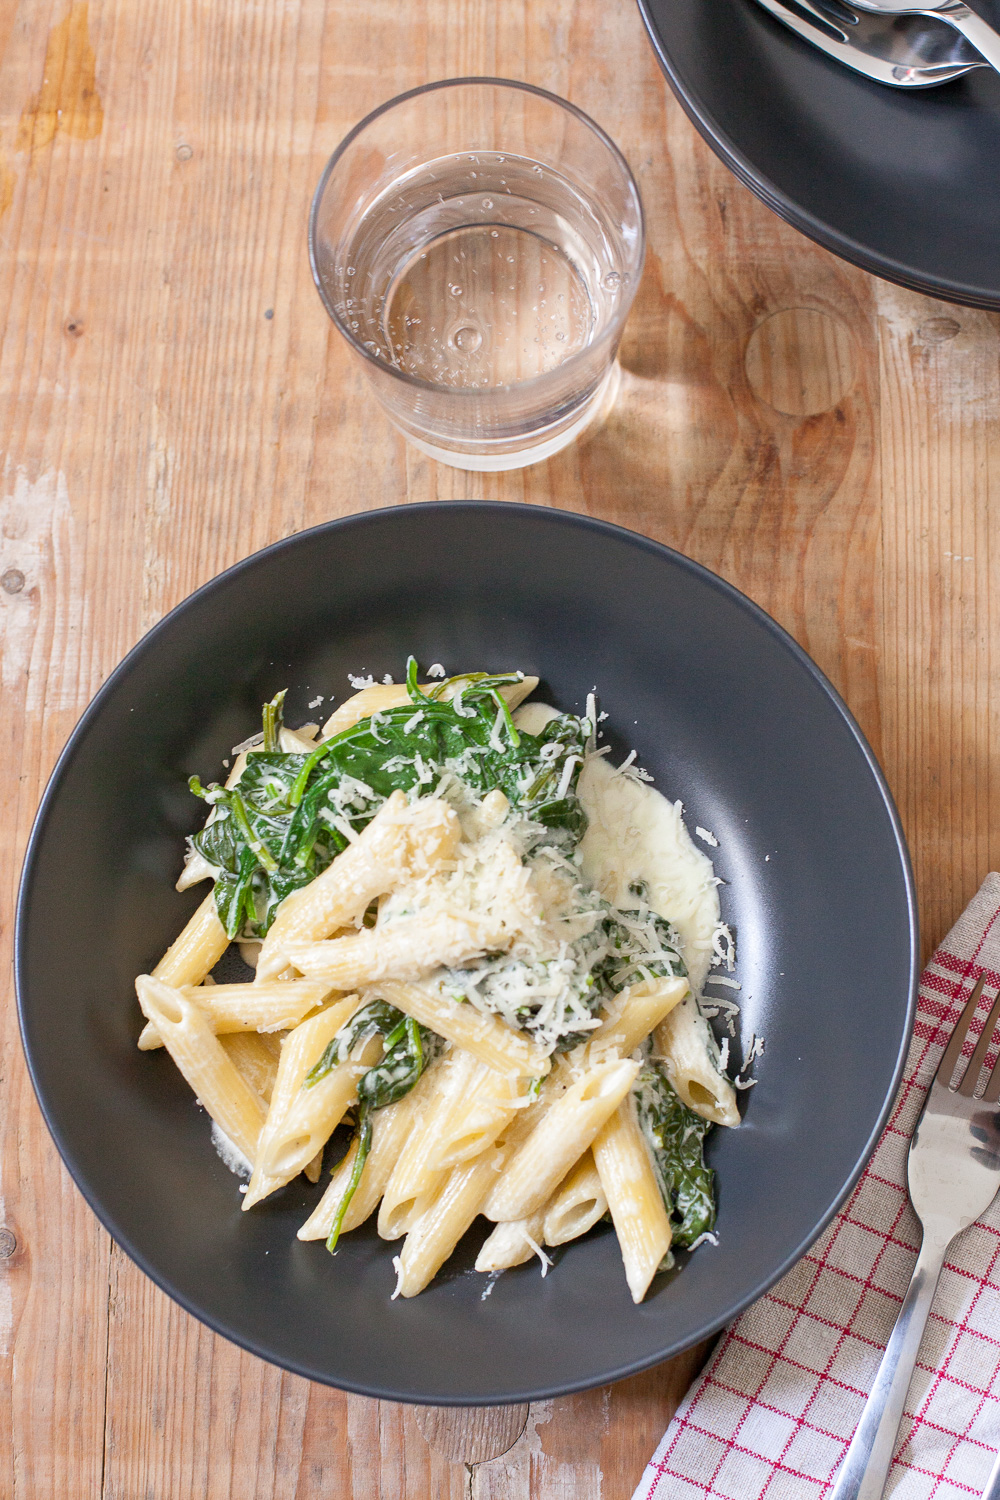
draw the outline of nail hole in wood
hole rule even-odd
[[[15,1234],[9,1229],[5,1227],[0,1228],[0,1258],[9,1258],[13,1256],[17,1248],[17,1242]]]
[[[22,571],[16,568],[9,568],[0,575],[0,585],[6,593],[13,595],[23,590],[26,579]]]
[[[961,326],[956,319],[946,316],[929,318],[917,328],[917,337],[920,342],[932,344],[946,342],[956,337],[961,332]]]

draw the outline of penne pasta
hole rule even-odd
[[[525,1218],[540,1209],[624,1098],[638,1074],[640,1064],[628,1059],[599,1063],[591,1067],[554,1102],[528,1136],[514,1151],[484,1208],[485,1215],[495,1221]]]
[[[739,1126],[740,1120],[735,1088],[716,1063],[718,1048],[707,1021],[701,1014],[695,996],[689,996],[657,1026],[655,1036],[656,1052],[664,1063],[671,1084],[684,1103],[697,1114],[718,1124],[731,1127]]]
[[[604,1215],[609,1208],[591,1148],[586,1152],[553,1194],[544,1210],[543,1239],[545,1244],[553,1247],[572,1241],[589,1231]]]
[[[305,1021],[289,1033],[282,1045],[277,1072],[261,1140],[262,1149],[276,1136],[300,1091],[306,1075],[329,1043],[358,1006],[358,996],[348,996]],[[254,1164],[254,1170],[243,1204],[244,1209],[267,1196],[290,1178],[265,1170],[257,1160]],[[315,1153],[315,1149],[306,1156],[307,1162]]]
[[[200,985],[225,952],[230,942],[218,916],[213,892],[210,892],[152,971],[152,977],[175,988],[184,985]]]
[[[369,1037],[351,1059],[338,1065],[312,1087],[302,1086],[281,1117],[262,1135],[258,1151],[261,1175],[280,1186],[299,1174],[324,1146],[348,1109],[357,1102],[357,1084],[363,1073],[380,1060],[382,1053],[381,1037]],[[244,1209],[251,1207],[263,1195],[251,1186],[244,1200]]]
[[[265,1113],[260,1097],[243,1078],[195,1005],[176,989],[152,976],[141,976],[137,983],[138,998],[144,1013],[156,1026],[172,1059],[200,1102],[217,1125],[250,1163],[254,1162]]]
[[[626,1099],[606,1123],[594,1141],[593,1156],[619,1241],[629,1289],[635,1303],[641,1302],[671,1243],[670,1223],[645,1140],[637,1122],[632,1099]]]
[[[292,1029],[331,994],[331,986],[320,980],[292,980],[260,984],[250,983],[180,986],[185,996],[198,1006],[217,1035],[240,1032],[257,1032],[270,1033]],[[139,1037],[138,1048],[149,1050],[163,1045],[155,1028],[149,1022]]]
[[[500,1072],[480,1060],[441,1116],[435,1120],[433,1132],[427,1146],[427,1161],[431,1169],[446,1170],[474,1157],[496,1141],[515,1115],[529,1107],[529,1091],[533,1081]]]
[[[524,1036],[515,1032],[495,1015],[481,1012],[471,1005],[457,1002],[427,986],[387,980],[379,982],[372,991],[458,1047],[471,1053],[498,1071],[533,1078],[541,1077],[549,1072],[551,1065],[548,1055]]]
[[[357,1187],[343,1216],[340,1232],[348,1232],[365,1222],[378,1205],[388,1181],[415,1123],[422,1097],[426,1097],[424,1086],[431,1073],[429,1068],[413,1090],[396,1103],[375,1111],[372,1122],[372,1143]],[[297,1231],[300,1240],[327,1239],[333,1228],[343,1195],[352,1175],[359,1142],[355,1135],[345,1156],[334,1170],[328,1187],[311,1215]]]
[[[435,1190],[445,1175],[444,1170],[431,1164],[431,1151],[440,1123],[447,1115],[455,1101],[466,1093],[477,1066],[475,1058],[465,1052],[457,1051],[435,1065],[425,1099],[418,1107],[409,1137],[386,1184],[378,1218],[378,1234],[385,1239],[396,1239],[406,1233],[418,1210],[418,1204]]]
[[[397,1294],[407,1298],[418,1294],[431,1280],[476,1218],[502,1164],[502,1151],[492,1148],[476,1159],[455,1168],[446,1176],[437,1190],[420,1204],[398,1260]]]
[[[539,1212],[526,1219],[497,1223],[480,1250],[475,1265],[475,1271],[492,1273],[515,1267],[528,1261],[536,1254],[540,1254],[543,1232],[543,1214]]]
[[[303,974],[342,990],[362,987],[386,979],[412,982],[425,977],[440,967],[459,967],[488,952],[501,950],[510,941],[495,924],[469,913],[442,914],[426,923],[414,918],[335,939],[305,944],[288,942],[283,950],[289,962]]]
[[[614,1015],[605,1020],[589,1039],[589,1057],[596,1062],[601,1055],[629,1056],[684,998],[689,992],[688,980],[682,978],[646,981],[630,986],[623,992]]]
[[[262,946],[255,973],[258,981],[277,978],[289,966],[286,951],[290,943],[312,943],[361,918],[373,899],[398,885],[406,873],[428,871],[452,856],[458,844],[461,831],[457,816],[447,804],[431,797],[409,804],[403,792],[394,792],[359,836],[314,881],[284,898]]]
[[[237,1032],[219,1038],[224,1051],[245,1081],[258,1095],[265,1106],[269,1103],[277,1073],[280,1045],[274,1045],[276,1039],[262,1037],[252,1032]]]
[[[680,802],[668,803],[631,761],[614,768],[600,757],[597,704],[591,695],[583,714],[523,703],[538,679],[473,672],[419,688],[412,656],[404,683],[365,686],[317,727],[290,728],[283,723],[284,690],[263,706],[262,732],[245,741],[223,787],[188,783],[209,805],[206,836],[195,839],[177,888],[224,877],[226,923],[255,975],[252,983],[216,984],[211,972],[229,944],[211,892],[155,968],[135,982],[144,1016],[140,1049],[165,1047],[218,1126],[212,1137],[228,1166],[251,1171],[242,1206],[247,1211],[300,1174],[318,1183],[327,1142],[346,1115],[353,1137],[297,1235],[335,1250],[340,1236],[375,1216],[380,1238],[400,1239],[395,1296],[415,1296],[432,1279],[479,1213],[493,1222],[475,1264],[488,1274],[540,1257],[544,1274],[551,1262],[542,1247],[578,1239],[611,1212],[633,1300],[641,1300],[671,1244],[698,1245],[716,1221],[713,1174],[702,1153],[708,1122],[738,1124],[735,1090],[696,997],[711,958],[733,966],[733,938],[723,923],[712,862],[689,838]]]

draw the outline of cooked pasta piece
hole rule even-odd
[[[153,970],[152,977],[174,987],[185,985],[200,985],[227,949],[229,940],[217,913],[214,895],[211,891],[205,898]]]
[[[302,1087],[281,1118],[267,1133],[266,1142],[263,1133],[258,1153],[262,1173],[283,1184],[299,1173],[325,1145],[348,1109],[357,1102],[357,1085],[362,1074],[379,1061],[382,1055],[382,1037],[368,1037],[350,1059],[334,1067],[312,1087]],[[259,1201],[259,1193],[252,1198],[249,1189],[244,1202],[244,1209]]]
[[[224,1051],[244,1079],[259,1096],[266,1108],[270,1100],[276,1075],[280,1053],[280,1046],[273,1037],[265,1038],[253,1032],[238,1032],[219,1037]]]
[[[694,996],[689,996],[658,1025],[655,1034],[655,1051],[663,1060],[671,1084],[684,1103],[697,1114],[718,1124],[733,1127],[740,1124],[735,1088],[716,1063],[718,1048],[707,1022],[701,1014]]]
[[[430,1066],[411,1091],[400,1100],[375,1111],[372,1117],[372,1141],[359,1183],[346,1209],[340,1226],[341,1232],[347,1232],[365,1222],[378,1205],[401,1152],[413,1130],[423,1102],[433,1089],[434,1065]],[[344,1192],[350,1181],[357,1155],[358,1139],[356,1135],[344,1158],[335,1168],[326,1191],[311,1215],[298,1230],[298,1238],[304,1240],[327,1239],[332,1231]]]
[[[431,1164],[431,1151],[441,1121],[446,1118],[455,1100],[464,1095],[477,1067],[476,1059],[467,1052],[455,1049],[449,1058],[440,1060],[434,1067],[432,1084],[414,1117],[410,1135],[386,1184],[378,1216],[378,1233],[383,1239],[396,1239],[406,1233],[417,1212],[420,1200],[426,1200],[444,1178],[445,1170]]]
[[[355,994],[335,1002],[291,1031],[283,1042],[274,1085],[260,1144],[261,1151],[278,1134],[301,1089],[306,1075],[330,1042],[359,1005],[359,998]],[[258,1159],[243,1203],[244,1209],[267,1196],[290,1179],[270,1170],[265,1171]],[[315,1149],[306,1156],[308,1161],[314,1153]]]
[[[359,836],[317,878],[282,901],[261,948],[256,971],[257,981],[277,978],[288,967],[287,946],[292,943],[312,943],[359,919],[374,898],[398,886],[407,874],[426,873],[454,854],[462,831],[454,811],[441,799],[427,798],[408,804],[402,791],[394,792]]]
[[[332,987],[323,980],[292,980],[260,984],[246,983],[180,986],[186,997],[194,1002],[203,1013],[216,1034],[243,1032],[274,1032],[292,1029],[331,994]],[[147,1024],[140,1036],[138,1045],[141,1050],[151,1050],[162,1045],[154,1026]]]
[[[470,1004],[457,1002],[425,985],[385,980],[372,987],[372,991],[458,1047],[472,1053],[498,1071],[531,1078],[544,1077],[550,1070],[550,1059],[542,1049],[514,1031],[493,1014],[480,1012]]]
[[[614,1013],[589,1037],[590,1058],[595,1061],[603,1054],[630,1055],[683,999],[688,992],[688,981],[682,977],[639,982],[623,991]]]
[[[502,1073],[478,1060],[468,1079],[440,1118],[436,1119],[427,1152],[428,1165],[433,1169],[445,1170],[472,1158],[494,1143],[514,1116],[529,1107],[533,1080]]]
[[[451,1170],[435,1192],[420,1204],[398,1260],[397,1294],[407,1298],[417,1294],[426,1287],[474,1221],[502,1166],[503,1153],[494,1147],[474,1159]]]
[[[344,937],[307,943],[286,943],[284,952],[289,962],[302,973],[342,990],[362,987],[385,979],[415,982],[442,967],[460,967],[474,959],[509,946],[513,935],[492,919],[469,912],[440,913],[426,919],[418,915]]]
[[[627,1093],[639,1071],[639,1064],[627,1058],[593,1065],[554,1102],[530,1134],[514,1151],[484,1208],[485,1215],[495,1221],[525,1218],[542,1208],[558,1184],[591,1143]]]
[[[255,1090],[245,1081],[196,1006],[177,989],[152,976],[141,976],[137,983],[138,998],[144,1013],[155,1024],[172,1059],[200,1102],[222,1131],[250,1163],[254,1162],[265,1114],[263,1103]]]
[[[318,733],[318,726],[314,724],[303,725],[295,731],[282,723],[279,733],[279,743],[281,751],[285,753],[309,753],[316,748],[316,737]]]
[[[636,1118],[632,1099],[627,1097],[594,1140],[593,1154],[619,1242],[630,1292],[635,1303],[641,1302],[671,1243],[671,1226],[647,1147]]]
[[[541,1251],[544,1215],[539,1212],[526,1219],[497,1223],[481,1248],[475,1264],[475,1271],[493,1273],[525,1263]]]
[[[607,1213],[608,1205],[591,1149],[586,1152],[553,1194],[544,1210],[543,1238],[545,1244],[555,1247],[571,1241],[589,1231]]]

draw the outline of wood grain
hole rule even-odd
[[[928,947],[939,938],[1000,852],[992,744],[997,741],[1000,458],[1000,323],[993,315],[942,306],[875,281],[806,242],[751,198],[710,154],[667,93],[633,6],[589,0],[409,0],[291,0],[161,6],[150,0],[0,0],[0,562],[3,944],[8,955],[17,870],[42,785],[79,712],[131,643],[191,589],[263,544],[324,519],[398,501],[474,497],[532,501],[606,517],[676,545],[745,589],[794,633],[844,693],[886,766],[912,845]],[[428,1415],[308,1385],[219,1340],[164,1298],[108,1240],[61,1168],[26,1079],[8,981],[0,1017],[0,1220],[17,1244],[0,1262],[0,1494],[7,1500],[319,1500],[322,1496],[499,1500],[627,1500],[702,1352],[607,1390],[534,1406],[509,1452],[469,1468],[458,1432],[482,1435],[503,1418]],[[641,184],[649,225],[649,264],[624,341],[622,394],[605,426],[548,463],[517,474],[484,477],[441,468],[401,443],[371,399],[313,292],[303,242],[309,198],[326,156],[361,115],[402,88],[462,72],[507,75],[554,89],[590,111],[624,148]]]

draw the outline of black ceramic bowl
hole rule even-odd
[[[934,296],[991,308],[1000,306],[1000,76],[985,67],[943,86],[916,90],[894,88],[864,78],[798,37],[751,0],[638,0],[663,69],[689,117],[726,164],[775,211],[807,235],[866,270]],[[1000,30],[1000,0],[972,0],[984,17]]]
[[[912,1016],[917,950],[912,883],[901,830],[878,766],[846,708],[812,662],[766,614],[700,566],[642,537],[567,513],[516,505],[444,504],[372,511],[295,536],[239,564],[194,594],[148,634],[102,688],[72,736],[47,789],[29,846],[17,920],[17,981],[24,1044],[43,1113],[69,1169],[101,1221],[139,1265],[185,1308],[237,1343],[304,1376],[376,1396],[429,1403],[514,1402],[609,1382],[662,1360],[719,1328],[762,1293],[812,1241],[852,1186],[881,1128],[900,1072]],[[320,1191],[299,1180],[249,1214],[209,1138],[208,1122],[165,1053],[138,1053],[133,977],[157,960],[204,892],[175,893],[184,835],[198,827],[204,810],[185,790],[188,773],[213,776],[232,745],[254,731],[262,702],[286,685],[288,722],[303,722],[317,693],[345,695],[348,671],[401,674],[409,651],[424,664],[537,671],[545,698],[578,710],[596,683],[617,751],[636,745],[662,790],[685,801],[689,823],[715,831],[725,914],[737,933],[743,1033],[767,1038],[741,1129],[714,1132],[709,1153],[719,1176],[719,1248],[705,1246],[634,1308],[610,1227],[565,1248],[545,1281],[534,1264],[504,1274],[484,1301],[485,1279],[471,1270],[483,1225],[476,1226],[428,1292],[392,1303],[394,1246],[380,1241],[371,1225],[345,1237],[336,1256],[294,1234]]]

